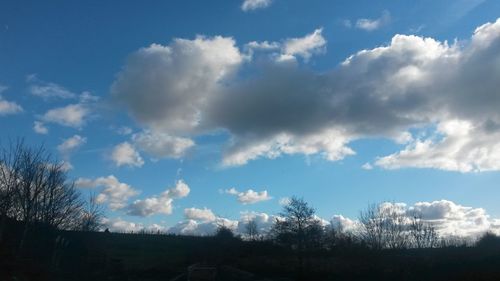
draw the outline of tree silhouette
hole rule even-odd
[[[282,212],[279,214],[280,218],[276,220],[272,230],[271,230],[277,242],[284,245],[288,246],[295,251],[298,261],[299,280],[303,278],[304,270],[304,262],[306,251],[315,245],[317,241],[320,241],[319,237],[322,233],[322,229],[320,223],[314,216],[315,212],[314,208],[310,207],[302,198],[292,197],[288,204],[284,205]]]
[[[251,219],[253,220],[248,221],[245,226],[245,233],[250,240],[255,240],[258,236],[259,234],[257,222],[256,223],[255,219]]]

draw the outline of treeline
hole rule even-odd
[[[245,240],[258,241],[270,241],[299,250],[304,249],[331,249],[337,246],[346,245],[365,247],[375,250],[390,249],[418,249],[444,247],[472,246],[474,241],[470,238],[460,237],[441,237],[433,224],[423,219],[420,213],[416,212],[409,213],[398,209],[391,204],[371,204],[365,210],[361,211],[355,226],[348,229],[341,223],[331,222],[327,225],[315,215],[315,210],[307,202],[300,198],[292,197],[277,216],[269,231],[259,231],[258,221],[254,218],[245,223],[243,232],[239,237]],[[226,226],[220,225],[214,236],[231,231]]]
[[[11,143],[6,147],[2,147],[0,153],[0,243],[2,242],[6,229],[8,220],[14,220],[22,223],[23,227],[22,236],[19,241],[18,250],[23,251],[26,238],[32,229],[41,227],[66,230],[95,231],[99,229],[99,224],[103,217],[102,207],[97,203],[93,194],[87,198],[83,198],[82,194],[76,189],[74,183],[68,179],[65,164],[54,159],[50,153],[42,146],[34,148],[28,146],[21,140]]]

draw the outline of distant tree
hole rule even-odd
[[[276,220],[271,231],[272,231],[275,240],[279,243],[291,247],[297,255],[299,266],[299,278],[303,277],[304,261],[306,250],[310,249],[316,245],[316,242],[321,240],[322,228],[320,223],[314,215],[316,211],[311,207],[302,198],[292,197],[288,204],[284,205],[282,212],[279,214],[280,218]]]
[[[397,249],[407,248],[408,244],[408,232],[407,230],[408,224],[406,215],[392,205],[374,204],[368,206],[366,210],[361,212],[359,218],[362,228],[360,234],[363,241],[373,249],[380,249],[384,248]]]
[[[336,247],[348,247],[355,243],[354,235],[351,233],[346,231],[342,224],[338,222],[331,221],[329,225],[325,228],[323,240],[323,247],[329,250],[333,250]]]
[[[233,231],[228,227],[224,225],[219,225],[215,234],[215,237],[219,239],[229,240],[235,238]]]
[[[437,246],[439,239],[438,235],[434,227],[429,223],[423,220],[420,214],[414,213],[409,224],[409,235],[411,239],[412,247],[415,248],[433,248]]]
[[[255,240],[258,236],[259,234],[258,227],[257,223],[255,219],[251,219],[253,220],[248,221],[245,226],[245,233],[250,240]]]
[[[102,205],[97,202],[97,198],[95,194],[91,193],[88,198],[85,205],[82,210],[79,220],[78,229],[85,231],[98,231],[102,225],[101,221],[103,220],[104,216],[104,209]]]
[[[498,251],[500,248],[500,237],[495,234],[491,232],[486,232],[479,238],[475,245],[477,247],[487,251]]]

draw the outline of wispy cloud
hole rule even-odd
[[[363,18],[357,20],[354,26],[359,29],[361,29],[367,31],[373,31],[378,29],[390,23],[391,19],[390,13],[387,11],[383,11],[381,17],[374,19]]]
[[[254,10],[266,8],[270,6],[273,0],[244,0],[241,6],[241,9],[246,12]]]

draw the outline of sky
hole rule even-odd
[[[264,230],[291,196],[303,197],[326,223],[333,221],[355,227],[357,214],[369,204],[387,201],[407,213],[417,210],[438,226],[442,233],[464,236],[489,230],[500,231],[500,110],[500,2],[491,0],[353,1],[246,0],[236,1],[7,1],[0,2],[0,139],[3,144],[20,137],[31,145],[44,145],[64,166],[83,194],[94,193],[106,209],[106,225],[116,231],[135,231],[144,228],[189,234],[206,234],[222,223],[240,231],[244,221],[256,218]]]

